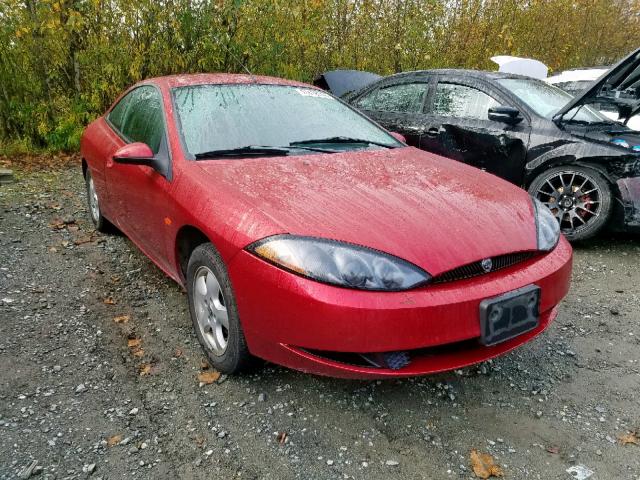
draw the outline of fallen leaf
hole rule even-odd
[[[555,446],[550,446],[546,448],[546,451],[553,454],[558,454],[560,450],[559,447]]]
[[[64,228],[65,227],[65,223],[60,219],[59,218],[55,218],[49,223],[49,227],[55,230],[59,230]]]
[[[132,348],[136,348],[140,346],[142,342],[143,341],[139,338],[134,338],[136,337],[132,338],[129,338],[127,342],[128,347]]]
[[[631,444],[640,445],[640,438],[638,437],[638,433],[637,431],[635,432],[626,432],[628,433],[618,435],[618,439],[619,441],[622,445]]]
[[[503,472],[501,467],[496,464],[494,458],[489,454],[483,454],[474,449],[470,452],[470,458],[473,471],[477,478],[486,479],[493,477],[503,477]]]
[[[140,377],[141,376],[145,376],[150,374],[151,373],[152,365],[147,363],[148,364],[144,364],[140,365],[139,370]]]
[[[121,277],[114,275],[112,275],[111,278],[111,282],[116,284],[120,282],[121,278]]]
[[[284,445],[288,437],[288,434],[285,432],[279,432],[276,438],[277,438],[277,440],[280,445]]]
[[[95,240],[95,239],[91,234],[90,236],[86,236],[75,239],[74,242],[75,245],[81,245],[89,243],[93,243]]]
[[[182,350],[180,349],[176,349],[174,353],[174,357],[176,358],[180,358],[183,354]]]
[[[202,359],[201,362],[200,366],[202,370],[208,370],[210,367],[210,365],[206,360]]]
[[[144,350],[141,348],[136,348],[132,350],[132,352],[133,356],[139,358],[144,356]]]
[[[208,384],[206,385],[211,384],[217,380],[220,376],[221,375],[218,371],[214,370],[207,370],[209,371],[202,372],[198,375],[198,379],[201,383]]]
[[[204,446],[206,439],[203,435],[197,434],[195,438],[195,441],[198,447],[201,448]]]
[[[118,434],[112,436],[107,439],[107,445],[110,447],[114,446],[120,443],[122,439],[122,435]]]
[[[124,323],[126,323],[130,320],[130,316],[128,315],[120,315],[122,316],[117,316],[113,318],[113,320],[114,322],[119,324]]]
[[[103,300],[104,305],[105,304],[110,305],[115,305],[117,303],[112,297],[108,297]]]

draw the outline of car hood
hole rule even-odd
[[[553,117],[558,119],[577,106],[596,103],[616,105],[620,112],[620,119],[625,120],[640,112],[640,49],[637,49],[619,62],[601,76],[588,88],[581,94],[568,103]]]
[[[527,193],[499,178],[463,164],[410,147],[387,150],[369,150],[345,153],[237,160],[200,161],[197,165],[210,175],[208,183],[231,202],[233,197],[244,209],[248,204],[253,215],[259,215],[270,223],[270,229],[259,229],[262,234],[287,233],[328,238],[371,247],[408,260],[435,275],[478,260],[503,254],[536,249],[536,231],[532,202]]]
[[[346,94],[360,89],[382,78],[380,75],[364,71],[350,70],[336,70],[322,73],[312,81],[314,85],[330,92],[334,95],[340,97]]]
[[[542,79],[546,79],[548,72],[548,67],[543,63],[537,60],[533,59],[512,56],[504,55],[500,55],[491,57],[491,60],[499,66],[499,72],[511,73],[515,74],[528,76],[533,78]]]

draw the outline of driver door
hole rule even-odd
[[[110,198],[118,207],[117,224],[140,248],[164,268],[168,266],[166,228],[164,219],[172,215],[168,210],[172,204],[169,197],[172,184],[169,179],[149,166],[121,164],[113,160],[114,151],[106,162],[106,180]],[[161,94],[154,86],[145,85],[135,89],[122,99],[126,101],[118,129],[111,125],[119,136],[118,148],[132,142],[146,143],[161,161],[169,162],[169,156]]]
[[[516,184],[521,184],[523,177],[530,132],[529,120],[525,118],[516,126],[488,119],[488,112],[490,108],[508,104],[501,100],[497,93],[478,85],[466,84],[462,81],[440,78],[435,88],[429,107],[429,117],[427,129],[420,138],[420,148],[463,162],[494,174]]]

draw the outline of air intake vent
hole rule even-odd
[[[498,256],[485,260],[478,261],[459,267],[436,276],[432,279],[431,283],[444,283],[466,279],[500,270],[530,259],[539,254],[537,251],[527,251],[508,254]]]

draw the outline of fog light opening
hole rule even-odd
[[[398,370],[405,367],[410,364],[410,357],[408,352],[404,351],[397,351],[395,352],[374,353],[366,354],[361,354],[361,357],[368,363],[377,368],[384,368],[394,370]]]

